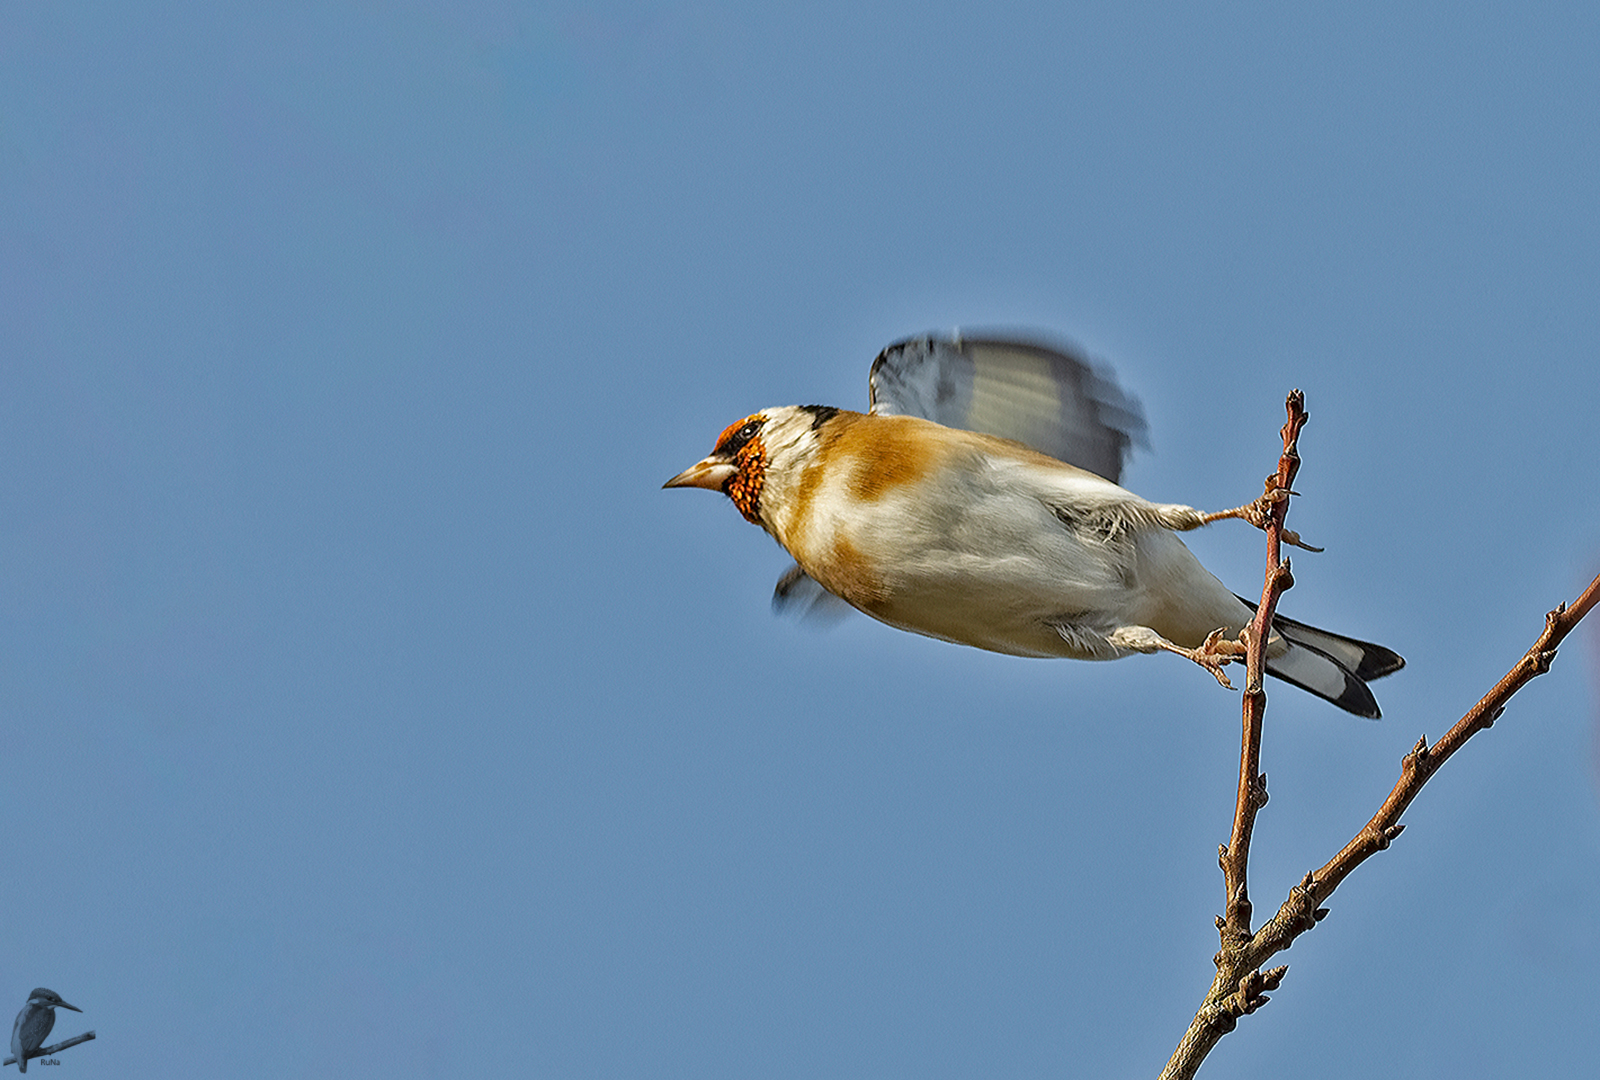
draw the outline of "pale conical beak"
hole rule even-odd
[[[664,484],[662,488],[698,487],[716,491],[722,490],[724,486],[737,472],[737,467],[728,461],[713,457],[708,457],[670,479]]]

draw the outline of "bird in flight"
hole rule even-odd
[[[1018,656],[1110,660],[1137,653],[1173,652],[1198,662],[1227,686],[1221,667],[1241,651],[1233,638],[1252,619],[1255,607],[1221,585],[1176,535],[1227,517],[1263,522],[1261,504],[1206,514],[1186,505],[1153,503],[1117,485],[1126,456],[1145,431],[1140,406],[1082,354],[1024,339],[925,335],[890,344],[872,363],[868,412],[816,405],[768,407],[724,429],[711,454],[667,481],[665,487],[698,487],[725,493],[747,520],[764,528],[796,563],[779,581],[773,602],[778,609],[819,613],[843,603],[892,626],[952,642]],[[1381,714],[1367,682],[1401,669],[1404,659],[1382,646],[1322,631],[1279,615],[1267,648],[1266,671],[1357,715],[1376,718]]]

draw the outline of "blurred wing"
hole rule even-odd
[[[914,415],[948,426],[1011,439],[1117,483],[1132,444],[1146,445],[1144,416],[1137,400],[1120,389],[1109,370],[1099,369],[1081,352],[1026,341],[997,338],[945,338],[927,335],[896,342],[876,358],[870,375],[871,413],[886,415]]]
[[[795,564],[777,581],[772,600],[773,612],[785,616],[792,616],[820,627],[835,624],[854,610],[850,605],[825,589]]]

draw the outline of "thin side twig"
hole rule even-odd
[[[1561,642],[1600,601],[1600,575],[1596,576],[1570,606],[1563,602],[1547,614],[1545,626],[1535,643],[1495,686],[1431,747],[1423,736],[1401,761],[1401,775],[1377,812],[1341,851],[1320,868],[1308,873],[1292,891],[1272,920],[1262,927],[1248,949],[1251,960],[1258,965],[1288,946],[1327,912],[1321,906],[1353,870],[1372,855],[1389,847],[1405,828],[1398,820],[1430,778],[1473,736],[1489,728],[1503,714],[1511,698],[1537,676],[1548,672]]]

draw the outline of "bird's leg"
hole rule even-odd
[[[1237,638],[1230,637],[1226,628],[1219,628],[1211,632],[1198,648],[1188,648],[1172,642],[1148,627],[1120,627],[1107,636],[1112,645],[1143,652],[1168,651],[1190,659],[1212,674],[1223,687],[1232,689],[1232,685],[1222,669],[1232,660],[1243,658],[1247,651],[1245,644]]]
[[[1192,528],[1227,519],[1242,519],[1264,531],[1270,523],[1272,512],[1276,505],[1296,493],[1277,486],[1275,476],[1269,476],[1266,481],[1264,494],[1253,502],[1233,509],[1209,513],[1200,513]],[[1324,549],[1304,543],[1297,532],[1284,528],[1281,533],[1282,542],[1313,552],[1320,552]]]
[[[1227,628],[1219,628],[1210,633],[1200,647],[1193,649],[1182,647],[1170,642],[1164,642],[1162,648],[1190,659],[1212,674],[1223,687],[1231,689],[1232,685],[1222,669],[1230,661],[1243,658],[1247,652],[1245,644],[1236,638],[1227,636]]]

